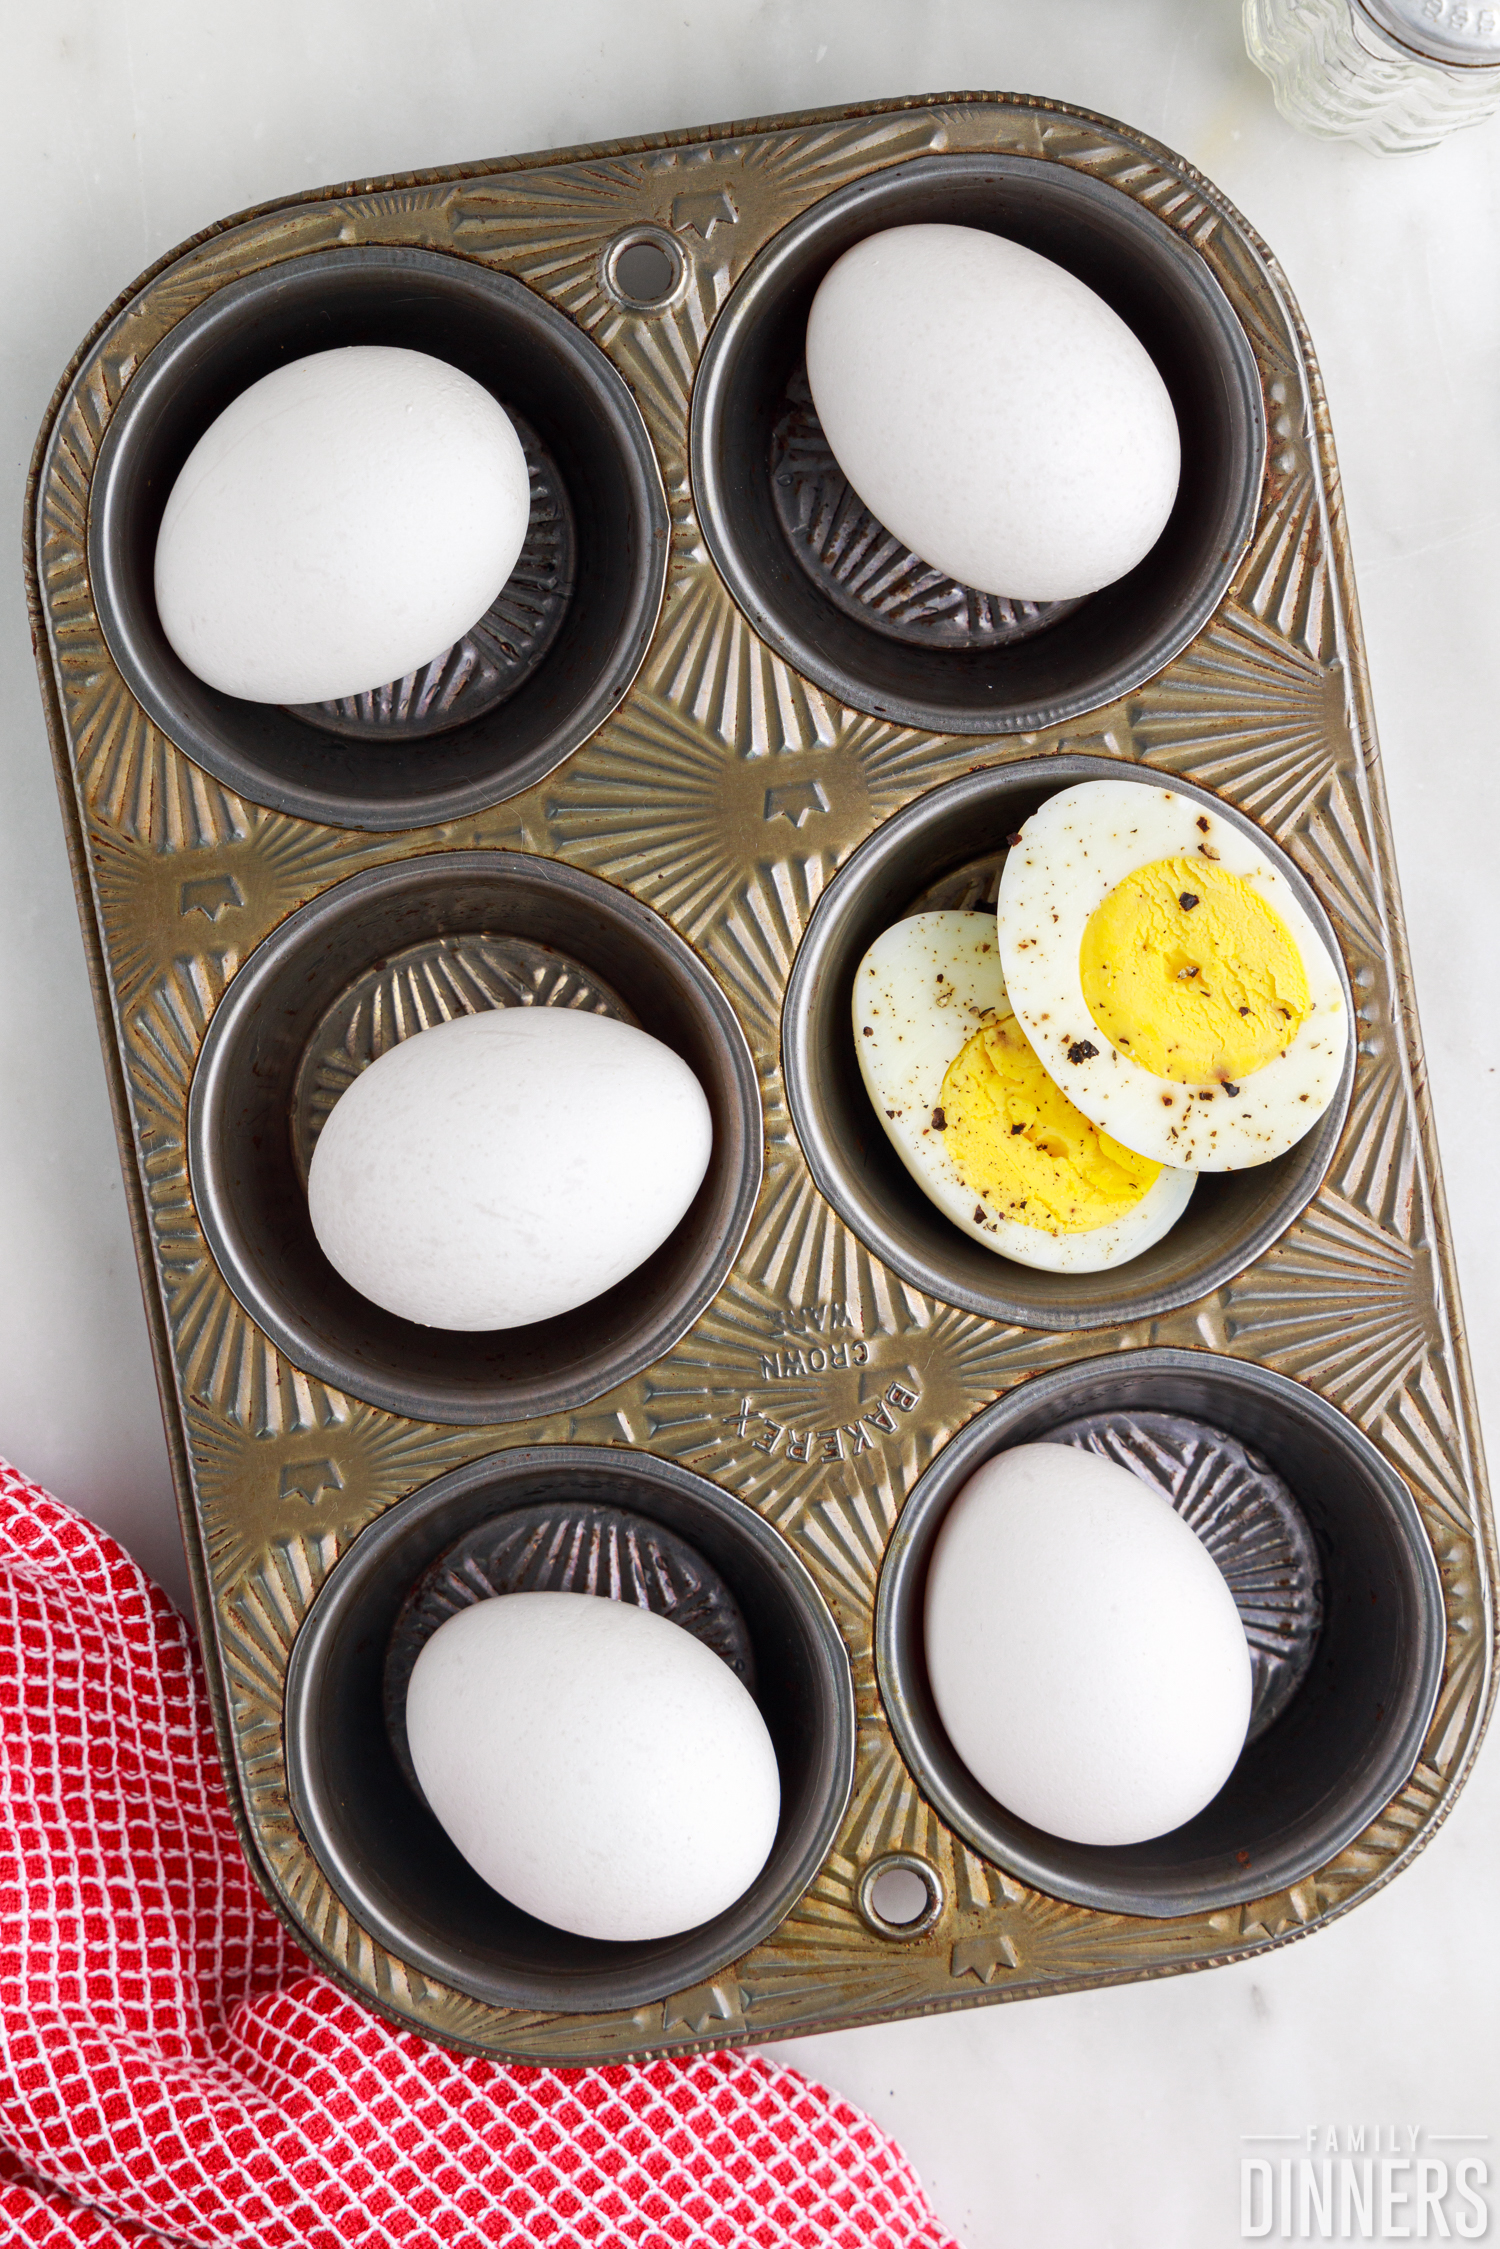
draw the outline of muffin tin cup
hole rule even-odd
[[[734,1013],[701,961],[652,910],[616,887],[562,863],[505,851],[463,851],[391,862],[348,878],[291,915],[244,964],[213,1016],[192,1081],[187,1146],[194,1204],[219,1270],[241,1305],[294,1364],[364,1402],[440,1423],[502,1423],[581,1405],[660,1357],[710,1302],[729,1272],[759,1191],[763,1132],[754,1064]],[[309,1039],[328,1008],[373,963],[435,935],[482,931],[525,939],[603,972],[638,1022],[693,1069],[712,1110],[713,1146],[706,1176],[684,1219],[647,1261],[599,1297],[555,1318],[513,1329],[476,1333],[426,1328],[396,1317],[361,1296],[327,1263],[312,1231],[292,1127],[295,1086]]]
[[[660,472],[638,408],[612,363],[570,320],[513,278],[463,260],[414,249],[354,246],[288,259],[230,282],[180,322],[135,373],[108,427],[93,482],[88,531],[90,571],[100,625],[125,682],[160,729],[205,771],[254,803],[333,825],[388,832],[469,816],[540,781],[596,729],[629,688],[656,624],[665,582],[669,521]],[[578,527],[576,579],[546,655],[499,707],[440,733],[396,727],[350,740],[339,721],[227,696],[191,674],[167,642],[154,603],[156,531],[179,469],[204,431],[234,398],[273,369],[307,354],[368,343],[426,351],[459,367],[532,425],[563,485]]]
[[[1029,157],[997,153],[931,155],[884,169],[822,199],[774,236],[735,287],[709,338],[693,389],[691,459],[695,504],[717,569],[756,630],[785,661],[856,709],[911,726],[955,734],[1036,730],[1113,701],[1162,668],[1206,623],[1228,588],[1254,529],[1265,463],[1265,413],[1256,361],[1246,334],[1208,265],[1173,228],[1109,182]],[[882,631],[874,611],[864,623],[815,585],[793,554],[776,510],[771,471],[775,416],[803,357],[807,317],[822,276],[855,242],[889,227],[936,222],[980,228],[1024,244],[1069,270],[1112,306],[1150,352],[1172,397],[1182,442],[1182,475],[1172,515],[1151,552],[1129,573],[1023,640],[964,648],[916,646]]]
[[[1083,1330],[1153,1318],[1212,1293],[1247,1267],[1283,1233],[1316,1193],[1338,1144],[1352,1092],[1355,1058],[1353,998],[1338,941],[1317,896],[1273,840],[1246,816],[1191,782],[1106,758],[1065,754],[995,764],[931,791],[885,822],[837,873],[812,914],[788,982],[782,1017],[781,1059],[792,1120],[817,1187],[868,1247],[906,1280],[947,1303],[1017,1326],[1056,1331]],[[1336,1096],[1313,1130],[1273,1162],[1236,1172],[1201,1174],[1185,1213],[1153,1248],[1104,1272],[1057,1274],[1000,1257],[952,1226],[912,1179],[885,1134],[863,1084],[855,1052],[851,1010],[854,975],[869,946],[945,876],[994,857],[1044,799],[1071,785],[1096,779],[1127,780],[1183,794],[1249,835],[1277,868],[1339,965],[1352,1031]]]
[[[897,1742],[927,1801],[983,1857],[1053,1897],[1112,1913],[1161,1918],[1220,1910],[1294,1885],[1331,1861],[1378,1816],[1411,1775],[1434,1710],[1443,1672],[1445,1619],[1442,1581],[1418,1511],[1405,1483],[1355,1425],[1318,1395],[1270,1368],[1204,1353],[1161,1347],[1088,1360],[1027,1380],[979,1415],[946,1446],[905,1503],[886,1553],[875,1607],[875,1654],[880,1693]],[[923,1650],[923,1608],[928,1567],[946,1512],[977,1468],[1000,1452],[1047,1436],[1081,1414],[1144,1407],[1190,1415],[1251,1445],[1285,1478],[1312,1528],[1322,1566],[1325,1616],[1308,1675],[1280,1717],[1245,1749],[1219,1796],[1188,1824],[1159,1839],[1124,1847],[1087,1846],[1052,1837],[1009,1813],[968,1773],[946,1737],[932,1697]],[[1066,1587],[1058,1588],[1058,1630],[1066,1633]]]
[[[284,1737],[291,1805],[300,1829],[332,1886],[361,1926],[409,1966],[492,2006],[584,2014],[637,2007],[705,1980],[763,1940],[789,1913],[825,1858],[846,1810],[854,1769],[855,1713],[849,1664],[843,1641],[813,1580],[780,1533],[748,1506],[682,1466],[622,1447],[517,1448],[471,1462],[403,1499],[356,1540],[323,1586],[294,1644],[287,1676]],[[499,1896],[469,1867],[401,1773],[385,1730],[383,1687],[387,1643],[409,1589],[445,1549],[481,1524],[514,1509],[562,1499],[624,1506],[683,1538],[721,1575],[739,1607],[754,1647],[758,1703],[776,1749],[782,1788],[781,1823],[767,1864],[739,1901],[713,1920],[680,1936],[630,1943],[586,1939],[546,1926]]]

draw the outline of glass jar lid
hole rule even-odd
[[[1405,46],[1427,58],[1451,65],[1500,67],[1500,0],[1355,0],[1369,18]]]

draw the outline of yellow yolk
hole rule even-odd
[[[945,1074],[940,1095],[945,1148],[964,1185],[988,1211],[1057,1234],[1089,1231],[1115,1220],[1134,1207],[1154,1184],[1163,1167],[1126,1149],[1091,1124],[1049,1077],[1013,1015],[1007,1014],[986,1024],[968,1040]]]
[[[1090,917],[1082,939],[1079,964],[1083,994],[1095,1023],[1113,1045],[1155,1075],[1188,1085],[1238,1084],[1285,1050],[1313,1009],[1308,980],[1297,945],[1282,919],[1250,882],[1208,862],[1183,856],[1159,860],[1135,870],[1109,894]]]

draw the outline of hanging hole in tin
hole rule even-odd
[[[910,1853],[889,1853],[867,1865],[858,1885],[858,1905],[863,1919],[878,1935],[902,1941],[926,1934],[936,1923],[944,1906],[943,1886],[935,1869],[926,1861]]]
[[[627,310],[642,312],[658,311],[670,303],[683,282],[687,265],[680,245],[662,229],[638,229],[616,238],[604,255],[602,278],[607,291]]]

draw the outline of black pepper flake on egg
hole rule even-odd
[[[1019,846],[1022,840],[1021,831],[1016,831],[1008,835],[1006,839],[1007,846],[1013,848]]]
[[[1211,1101],[1214,1096],[1212,1089],[1200,1089],[1197,1093],[1196,1097],[1201,1101]]]
[[[1218,862],[1221,855],[1215,847],[1206,842],[1202,842],[1198,847],[1200,854],[1212,862]]]
[[[1186,890],[1179,895],[1178,904],[1183,911],[1191,911],[1199,905],[1200,899],[1198,895]]]
[[[1251,1011],[1249,1005],[1241,1005],[1238,1010],[1241,1017],[1248,1017]]]
[[[1068,1061],[1076,1065],[1097,1056],[1099,1049],[1090,1041],[1085,1039],[1072,1043],[1068,1049]]]
[[[1011,1137],[1024,1132],[1025,1128],[1024,1122],[1013,1124],[1010,1128]]]
[[[873,1036],[872,1026],[867,1024],[863,1028],[862,1036]]]
[[[1230,1097],[1238,1097],[1241,1090],[1240,1086],[1226,1080],[1222,1081],[1225,1094]]]
[[[986,1219],[986,1214],[982,1204],[976,1204],[974,1215],[974,1223],[979,1224],[985,1223]]]
[[[941,1132],[946,1130],[947,1122],[944,1109],[941,1107],[937,1107],[932,1110],[931,1123],[932,1129]]]
[[[1208,832],[1210,823],[1206,816],[1199,816],[1196,822],[1196,826],[1201,833],[1205,834]]]

